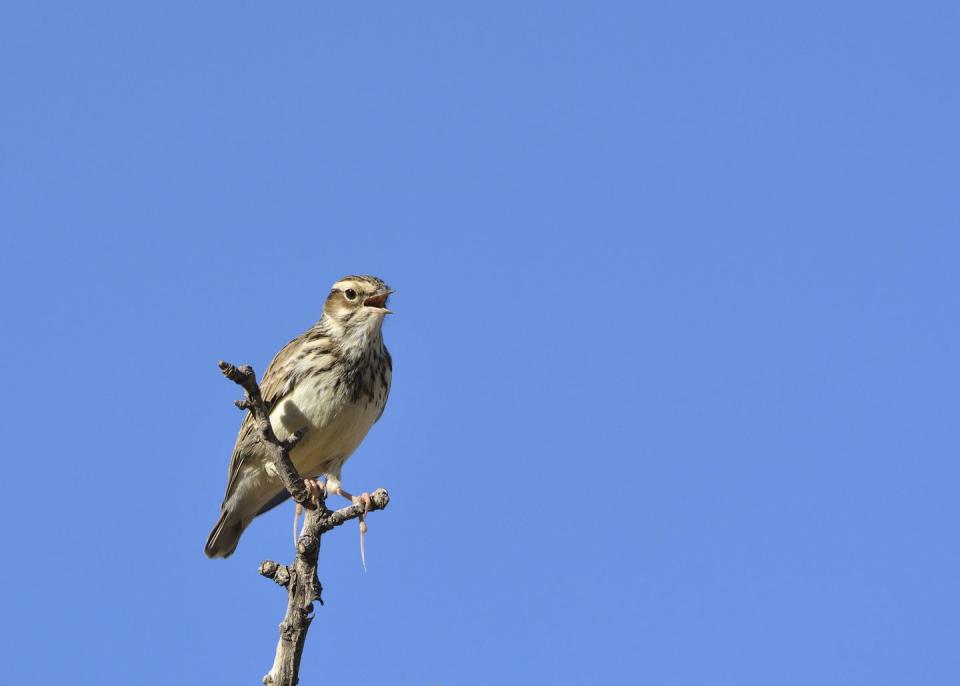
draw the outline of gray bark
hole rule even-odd
[[[280,635],[273,666],[261,681],[267,686],[295,686],[299,679],[299,670],[307,633],[313,618],[313,601],[323,604],[321,596],[322,588],[316,571],[322,534],[364,514],[364,505],[356,504],[334,511],[327,510],[324,498],[315,500],[310,497],[303,480],[292,463],[289,452],[303,435],[297,434],[287,441],[280,441],[274,433],[269,418],[269,411],[263,400],[252,367],[245,365],[240,368],[221,360],[219,365],[224,375],[245,389],[245,399],[235,402],[239,408],[249,410],[254,417],[265,444],[272,447],[275,466],[283,484],[295,501],[308,509],[303,530],[297,541],[297,554],[293,565],[282,565],[269,559],[260,564],[259,573],[287,589],[288,596],[286,613],[280,625]],[[387,491],[381,488],[371,494],[371,511],[384,509],[390,501]]]
[[[307,632],[313,618],[313,602],[317,601],[322,605],[322,587],[317,574],[317,564],[322,534],[342,524],[363,514],[363,506],[358,504],[330,512],[321,501],[321,506],[307,513],[304,529],[297,542],[297,554],[293,565],[283,565],[271,560],[264,561],[259,568],[260,574],[287,588],[288,598],[286,614],[280,625],[280,639],[278,643],[273,666],[262,681],[267,686],[291,686],[297,683],[299,667]],[[379,489],[370,495],[372,502],[371,511],[384,509],[390,500],[386,490]]]

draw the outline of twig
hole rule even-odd
[[[313,618],[313,602],[318,601],[322,606],[322,586],[317,575],[318,556],[322,534],[363,514],[363,506],[358,504],[349,506],[331,513],[321,499],[319,507],[307,513],[303,532],[297,542],[297,555],[293,565],[283,565],[271,560],[264,561],[259,568],[260,574],[287,588],[288,600],[286,613],[280,625],[280,639],[277,646],[274,663],[269,673],[262,678],[265,686],[292,686],[297,684],[300,663],[307,632]],[[383,510],[389,502],[389,496],[386,490],[380,488],[371,494],[372,510]]]
[[[273,667],[263,679],[265,686],[295,686],[298,682],[299,668],[308,629],[313,618],[313,602],[318,600],[322,606],[322,588],[317,573],[317,564],[322,534],[364,514],[363,505],[356,504],[334,511],[327,510],[324,497],[315,501],[309,494],[290,457],[290,451],[304,435],[300,431],[286,441],[280,441],[272,429],[267,406],[262,397],[253,369],[247,365],[239,367],[220,360],[219,367],[225,376],[245,389],[245,399],[235,402],[239,408],[249,410],[265,443],[272,448],[275,466],[284,486],[296,501],[308,509],[303,531],[297,542],[297,555],[293,565],[282,565],[269,559],[260,564],[259,573],[288,589],[287,611],[280,626],[280,639],[277,646]],[[390,501],[386,490],[381,488],[371,493],[371,511],[384,509]]]

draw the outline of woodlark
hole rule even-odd
[[[314,495],[324,486],[315,480],[320,474],[326,477],[326,492],[369,503],[367,493],[356,499],[341,488],[341,468],[383,413],[391,384],[392,360],[382,340],[381,329],[391,288],[374,276],[347,276],[333,284],[320,321],[280,350],[266,370],[261,381],[262,396],[269,408],[272,427],[281,441],[304,428],[303,437],[291,452],[292,461]],[[227,557],[233,553],[245,528],[257,516],[280,504],[288,497],[250,414],[242,422],[228,471],[228,481],[220,516],[206,542],[205,552],[208,557]]]

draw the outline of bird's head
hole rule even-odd
[[[350,275],[342,278],[334,283],[324,305],[324,313],[329,319],[331,324],[345,334],[355,333],[364,334],[379,332],[384,317],[392,312],[387,308],[388,297],[393,291],[386,283],[377,277],[366,275]]]

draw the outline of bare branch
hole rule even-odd
[[[290,452],[304,434],[301,430],[285,441],[280,441],[273,431],[267,406],[261,395],[253,369],[246,365],[239,368],[222,360],[219,365],[225,376],[245,389],[245,399],[235,402],[239,408],[249,410],[265,443],[272,449],[276,468],[284,486],[296,501],[309,509],[302,532],[297,541],[297,554],[293,565],[282,565],[269,559],[260,564],[259,573],[287,589],[288,601],[286,613],[280,625],[280,639],[277,646],[273,667],[263,679],[265,686],[295,686],[298,682],[299,669],[308,629],[313,619],[313,601],[322,603],[322,587],[317,574],[317,567],[321,538],[324,533],[364,514],[364,505],[356,504],[334,511],[327,510],[324,498],[313,500],[306,490],[303,479],[292,463]],[[389,494],[382,488],[371,493],[371,511],[384,509],[389,504]]]

